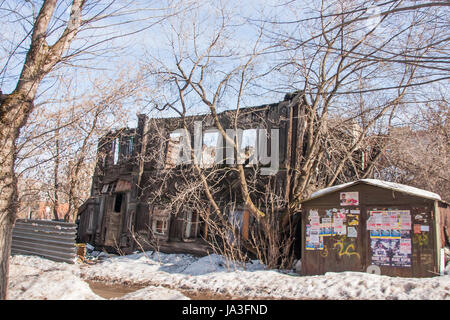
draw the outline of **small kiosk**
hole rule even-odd
[[[450,231],[450,209],[448,204],[441,200],[440,196],[434,193],[405,185],[372,179],[364,179],[323,189],[313,193],[311,197],[302,203],[302,275],[317,275],[329,272],[353,271],[374,273],[391,276],[412,277],[429,277],[441,274],[445,264],[442,248],[448,243],[448,231]]]

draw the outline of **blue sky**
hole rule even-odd
[[[94,79],[114,79],[125,70],[133,73],[141,70],[142,66],[158,60],[173,70],[174,62],[169,45],[173,35],[171,24],[180,31],[189,32],[193,21],[202,24],[200,39],[206,44],[214,32],[220,16],[219,8],[226,5],[232,26],[228,30],[230,39],[223,43],[230,46],[243,57],[253,45],[258,30],[247,21],[257,23],[263,14],[268,20],[287,22],[280,25],[265,24],[275,32],[281,31],[295,35],[308,33],[307,29],[298,29],[296,24],[286,23],[318,15],[311,12],[320,5],[320,1],[255,0],[202,1],[132,1],[120,0],[107,10],[113,13],[120,5],[129,4],[122,12],[127,13],[94,24],[95,28],[91,28],[80,33],[78,38],[72,45],[72,51],[111,36],[118,36],[113,40],[95,47],[91,53],[82,55],[71,61],[78,67],[64,66],[49,75],[41,86],[38,101],[44,101],[57,90],[55,75],[72,75],[74,83],[74,96],[89,93]],[[7,58],[6,51],[11,50],[29,29],[30,24],[17,16],[6,15],[9,10],[21,2],[20,13],[29,19],[33,13],[33,8],[23,2],[11,0],[1,2],[0,14],[4,21],[0,35],[0,68],[4,66]],[[242,102],[243,106],[259,105],[265,103],[272,103],[283,99],[284,93],[301,86],[301,77],[276,73],[263,79],[261,88],[255,87],[248,89]],[[0,85],[4,93],[8,93],[14,88],[29,41],[25,40],[17,50],[18,56],[9,61],[8,69],[0,75]],[[175,8],[167,10],[167,2],[171,8],[181,3],[192,10],[158,24],[162,15],[168,11],[174,12]],[[259,58],[258,68],[262,69],[284,56],[275,54]],[[208,111],[196,98],[188,101],[192,107],[192,112],[202,113]],[[56,13],[63,20],[67,18],[69,1],[62,1]],[[146,111],[144,102],[130,101],[130,113]],[[218,72],[224,72],[240,60],[229,61],[218,65]],[[224,98],[219,108],[227,108],[235,103],[231,94]],[[157,99],[164,94],[155,89],[151,94]],[[58,29],[49,39],[55,38],[63,29]],[[42,1],[33,1],[37,9]],[[88,14],[94,15],[100,8],[96,8]],[[131,35],[123,36],[139,30],[143,31]],[[187,41],[186,45],[191,46],[193,41]],[[264,47],[265,43],[261,41],[260,48]],[[175,116],[170,111],[167,116]],[[202,42],[196,44],[201,48]],[[299,84],[294,83],[300,78]],[[187,52],[193,48],[187,47]],[[167,91],[168,96],[173,93]],[[55,20],[56,27],[59,21]],[[382,33],[383,27],[378,30]]]

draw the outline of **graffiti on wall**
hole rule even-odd
[[[359,259],[360,259],[360,257],[359,253],[355,251],[355,247],[354,243],[349,243],[348,239],[346,236],[342,236],[338,239],[336,239],[334,244],[333,245],[333,249],[337,249],[338,251],[338,256],[340,257],[344,256],[348,257],[355,256]]]

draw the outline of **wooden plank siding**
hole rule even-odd
[[[327,272],[354,271],[365,272],[372,263],[372,258],[370,233],[367,229],[367,221],[370,211],[383,210],[410,210],[411,218],[411,243],[412,247],[411,260],[411,267],[401,266],[379,266],[382,275],[409,277],[426,277],[433,276],[438,274],[437,252],[436,248],[434,204],[435,200],[431,200],[412,195],[366,184],[360,183],[321,196],[303,203],[302,226],[302,274],[307,275],[323,274]],[[321,218],[325,216],[325,210],[334,208],[360,209],[358,230],[358,235],[355,239],[344,235],[323,237],[324,250],[306,250],[306,226],[309,222],[309,210],[317,209]],[[359,206],[340,206],[340,192],[359,192]],[[426,225],[430,227],[428,232],[414,233],[414,224]]]

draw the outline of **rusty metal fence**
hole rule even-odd
[[[72,263],[76,262],[77,253],[77,249],[75,245],[75,241],[77,230],[76,224],[56,221],[34,220],[17,220],[13,229],[11,254],[37,255],[54,261]]]

